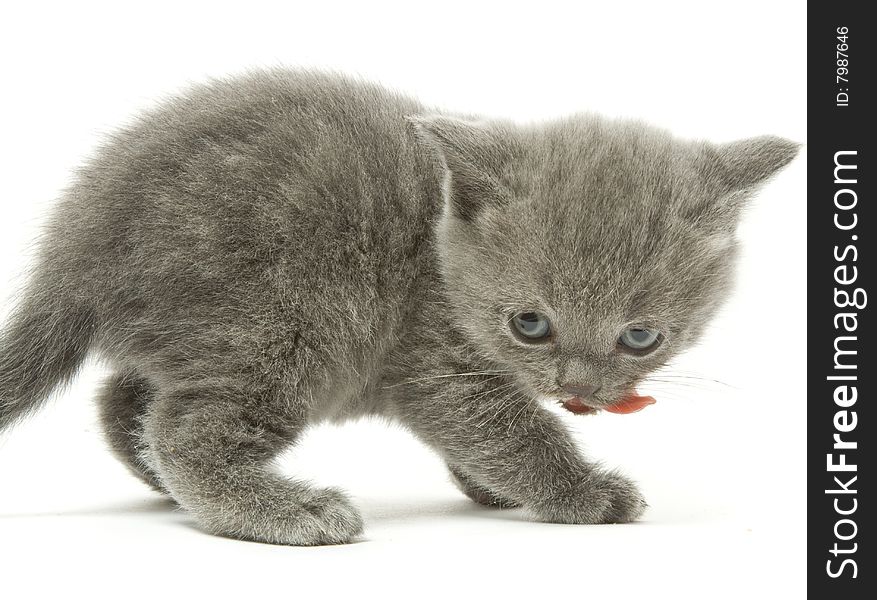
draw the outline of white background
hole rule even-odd
[[[345,591],[367,595],[481,598],[559,594],[598,598],[673,597],[677,598],[804,597],[805,152],[756,199],[741,228],[744,250],[736,293],[701,345],[679,361],[672,371],[706,378],[692,386],[652,387],[659,403],[634,416],[569,417],[590,453],[639,480],[651,506],[641,523],[622,526],[565,526],[528,523],[519,511],[490,511],[473,505],[452,487],[439,460],[404,432],[375,422],[316,429],[283,463],[292,472],[349,489],[366,516],[368,530],[360,544],[325,548],[274,547],[206,536],[188,518],[133,479],[104,449],[91,400],[102,371],[91,365],[77,384],[37,417],[0,438],[0,575],[4,598],[69,596],[77,591],[93,598],[262,595],[335,597]],[[241,2],[232,10],[215,1],[195,9],[192,3],[5,3],[0,12],[0,124],[0,315],[7,312],[24,271],[35,226],[99,136],[153,100],[193,81],[258,65],[318,65],[361,74],[450,109],[529,121],[584,110],[641,118],[682,135],[720,141],[770,132],[805,143],[805,18],[803,2],[514,3],[440,2],[427,3],[280,3]]]

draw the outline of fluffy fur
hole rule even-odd
[[[561,398],[561,385],[601,386],[589,401],[596,408],[615,402],[646,375],[692,344],[728,292],[735,246],[734,229],[745,198],[796,154],[796,145],[771,136],[723,145],[685,141],[643,124],[582,115],[532,126],[440,114],[378,86],[325,74],[277,70],[206,84],[170,101],[115,135],[82,170],[56,207],[42,242],[38,265],[0,340],[0,429],[36,409],[53,390],[70,379],[89,352],[102,356],[116,371],[100,397],[102,422],[112,449],[143,481],[169,494],[211,533],[281,544],[308,545],[348,542],[362,530],[362,519],[342,492],[283,477],[270,464],[311,423],[375,414],[401,421],[444,458],[464,493],[484,504],[525,507],[538,520],[568,523],[626,522],[638,518],[646,504],[630,480],[595,466],[577,450],[562,421],[542,403]],[[617,352],[616,341],[625,325],[644,323],[659,328],[666,339],[657,352],[640,358]],[[528,309],[549,315],[556,333],[551,343],[524,345],[510,332],[509,318]]]

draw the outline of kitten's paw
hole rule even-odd
[[[557,523],[590,524],[615,523],[627,523],[638,519],[644,512],[648,505],[634,483],[623,475],[613,471],[608,472],[595,470],[586,476],[576,488],[555,494],[535,508],[536,513],[542,520]]]
[[[304,532],[304,538],[315,540],[313,544],[307,543],[296,543],[296,545],[324,545],[349,543],[363,532],[363,521],[359,512],[352,504],[345,494],[339,490],[332,488],[320,490],[315,490],[315,496],[307,502],[305,506],[311,518],[306,520]]]
[[[614,471],[602,474],[602,481],[598,485],[609,498],[609,506],[602,516],[601,523],[626,523],[634,521],[643,515],[648,505],[635,483],[626,477]]]
[[[330,488],[309,490],[305,493],[283,499],[263,498],[259,500],[258,507],[252,510],[242,510],[240,505],[231,510],[216,510],[217,507],[193,511],[200,524],[210,532],[223,536],[281,545],[308,546],[341,544],[353,541],[363,530],[363,521],[358,511],[341,491]]]

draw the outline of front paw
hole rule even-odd
[[[614,471],[601,471],[595,470],[581,479],[579,483],[571,488],[546,490],[548,492],[545,498],[531,507],[540,519],[546,522],[580,524],[624,523],[633,521],[641,516],[647,507],[646,502],[634,483],[624,476]]]

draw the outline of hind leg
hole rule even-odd
[[[112,375],[106,383],[97,401],[101,426],[109,446],[114,454],[133,474],[155,490],[165,492],[155,475],[144,463],[141,457],[143,428],[143,417],[149,405],[154,398],[155,391],[145,379],[140,378],[134,373]]]
[[[285,477],[271,469],[271,460],[292,442],[306,425],[305,409],[293,399],[256,392],[221,377],[201,382],[189,380],[177,387],[161,391],[147,413],[144,434],[150,464],[161,482],[179,504],[190,512],[205,530],[219,535],[271,543],[293,545],[317,545],[349,542],[362,531],[362,520],[343,493],[333,489],[318,489],[304,482]]]

